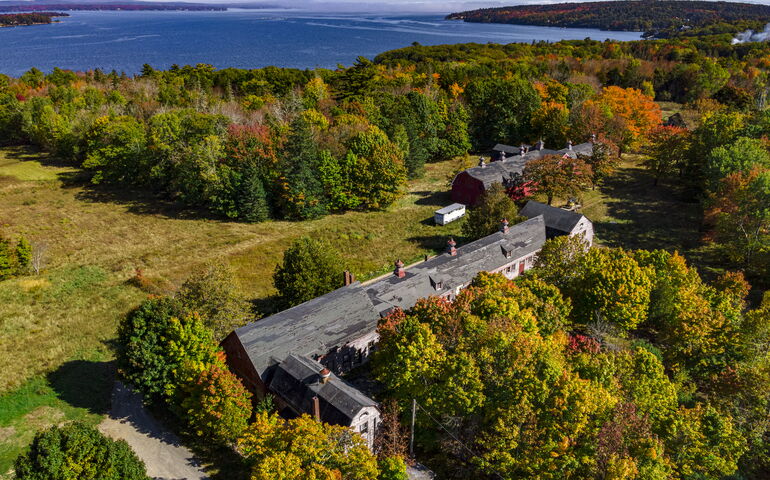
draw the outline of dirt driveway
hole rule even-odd
[[[112,395],[112,406],[108,417],[99,426],[99,430],[111,438],[125,440],[144,462],[149,476],[157,480],[202,480],[207,478],[191,451],[181,445],[178,438],[163,426],[147,412],[142,403],[141,395],[133,392],[120,382],[116,382]]]

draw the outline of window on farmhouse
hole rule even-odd
[[[368,431],[368,422],[364,422],[360,427],[360,433],[363,434],[367,433]]]

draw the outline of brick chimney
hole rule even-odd
[[[403,278],[405,275],[404,264],[400,259],[395,262],[395,266],[394,275],[398,277],[399,278]]]
[[[501,226],[500,231],[503,233],[508,233],[509,231],[509,223],[507,219],[502,219],[501,222]]]
[[[320,381],[322,384],[326,384],[329,380],[331,375],[331,371],[327,368],[323,368],[319,373]]]
[[[520,146],[520,155],[523,156],[527,153],[527,150],[524,144],[522,143]]]
[[[344,285],[346,286],[350,285],[355,282],[355,276],[349,270],[345,270],[343,274],[344,280]]]
[[[319,422],[321,421],[320,408],[320,401],[318,396],[314,396],[312,399],[313,403],[313,412],[315,420]]]
[[[483,156],[480,156],[478,166],[483,168],[487,165],[486,164],[484,160]]]
[[[446,252],[452,256],[456,256],[457,254],[456,243],[457,242],[452,239],[454,238],[450,238],[447,243],[447,247]]]
[[[573,145],[571,141],[568,141],[567,144],[567,149],[571,151],[572,149],[573,151]]]

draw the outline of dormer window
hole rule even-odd
[[[509,246],[507,245],[503,245],[502,247],[501,245],[502,251],[502,252],[506,258],[511,258],[513,249]]]
[[[430,277],[430,281],[433,288],[437,291],[443,289],[443,282],[441,279],[437,279],[432,277]]]

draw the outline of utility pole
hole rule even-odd
[[[416,412],[417,404],[416,399],[413,399],[412,404],[411,430],[410,439],[410,445],[409,450],[410,456],[414,457],[414,438],[415,424]]]

